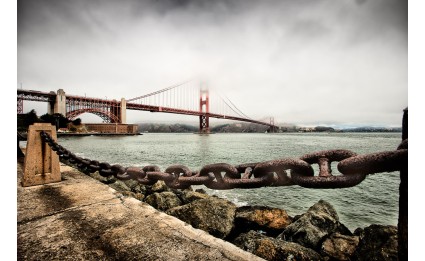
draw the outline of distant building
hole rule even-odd
[[[99,124],[91,123],[86,123],[85,125],[88,132],[105,133],[118,133],[125,134],[123,133],[133,134],[137,134],[138,129],[138,125],[133,124],[129,124],[109,123],[97,123]]]

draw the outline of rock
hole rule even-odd
[[[145,197],[145,195],[141,193],[134,193],[134,198],[139,199],[137,200],[143,201]]]
[[[127,185],[125,186],[129,187],[132,192],[145,194],[146,192],[146,188],[143,184],[139,184],[139,182],[135,180],[131,179],[130,180],[122,181]]]
[[[393,226],[371,225],[363,229],[356,229],[355,234],[359,236],[359,244],[357,250],[354,255],[353,259],[361,261],[372,260],[370,261],[385,260],[398,260],[398,251],[397,253],[398,242],[397,227]]]
[[[147,203],[158,210],[165,211],[171,208],[173,208],[181,205],[182,203],[181,201],[174,193],[165,191],[167,192],[155,193],[154,193],[146,197],[145,202]]]
[[[183,202],[182,198],[183,194],[187,193],[189,191],[193,191],[192,187],[188,187],[187,189],[178,189],[170,188],[170,191],[177,195]],[[185,204],[184,202],[183,204]]]
[[[158,193],[166,191],[170,191],[170,188],[166,185],[164,181],[160,180],[158,181],[153,185],[152,185],[151,189],[152,193],[158,192],[156,193]]]
[[[166,213],[170,215],[174,216],[196,228],[203,230],[216,237],[223,239],[230,233],[233,227],[233,222],[236,210],[236,206],[229,201],[214,197],[207,197],[209,198],[197,200],[185,205],[167,210]]]
[[[121,192],[124,196],[131,197],[135,198],[141,201],[145,198],[144,194],[131,192],[132,191],[125,191]]]
[[[267,260],[297,260],[295,261],[311,260],[318,261],[323,259],[317,252],[311,249],[302,246],[296,243],[284,241],[266,236],[254,231],[250,231],[247,233],[243,233],[232,242],[239,247],[258,256]]]
[[[180,195],[180,199],[182,200],[183,204],[187,204],[192,202],[196,200],[205,199],[211,196],[209,196],[209,195],[196,192],[192,191],[184,190]]]
[[[244,206],[238,208],[236,212],[235,219],[235,230],[237,234],[249,232],[247,231],[252,230],[258,230],[265,231],[268,236],[276,237],[280,233],[292,222],[292,218],[288,215],[286,211],[282,209],[262,206]]]
[[[201,189],[197,189],[194,191],[202,194],[207,194],[207,193],[204,189],[200,188]]]
[[[109,184],[109,186],[120,192],[127,191],[131,191],[131,190],[124,182],[120,180],[116,180],[116,182]]]
[[[323,239],[334,232],[339,232],[343,234],[350,232],[347,234],[352,235],[350,231],[343,226],[339,221],[339,218],[334,208],[327,201],[320,200],[319,202],[310,207],[308,211],[302,215],[295,221],[286,227],[283,233],[278,236],[277,238],[298,243],[306,247],[311,248],[317,251],[320,251],[322,240]]]
[[[113,176],[103,177],[97,172],[93,172],[95,173],[91,173],[90,176],[95,179],[100,181],[101,182],[105,184],[112,184],[116,182],[118,180]]]
[[[359,236],[351,236],[343,235],[337,232],[333,234],[323,242],[321,249],[321,254],[326,255],[334,259],[339,260],[351,260],[350,258],[355,251],[359,243]]]
[[[178,192],[187,191],[194,191],[192,186],[189,186],[188,188],[181,190],[183,189],[173,189],[172,187],[171,191],[175,192],[174,193]]]
[[[292,218],[292,222],[293,222],[299,219],[302,215],[296,215]]]

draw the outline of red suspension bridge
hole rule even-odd
[[[199,129],[201,133],[209,133],[209,118],[225,119],[253,123],[268,126],[271,133],[278,129],[272,117],[267,121],[251,119],[240,110],[228,99],[218,94],[212,95],[208,89],[204,84],[200,85],[190,81],[175,85],[144,95],[129,99],[113,100],[94,98],[72,95],[65,95],[65,92],[61,89],[56,92],[44,92],[29,90],[17,89],[17,114],[23,114],[23,100],[46,102],[48,103],[48,114],[59,113],[72,120],[84,113],[91,113],[99,116],[107,123],[126,123],[126,110],[136,110],[187,115],[191,115],[199,117]]]

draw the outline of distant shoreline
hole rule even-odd
[[[397,133],[402,131],[400,127],[375,127],[371,126],[351,127],[340,126],[338,127],[318,126],[310,127],[304,127],[292,125],[285,126],[280,126],[277,132],[280,133],[328,133],[338,132],[342,133],[353,132],[365,132],[369,133],[382,132],[388,132]],[[182,124],[171,124],[149,123],[144,124],[138,124],[138,132],[143,133],[189,133],[198,132],[198,127],[192,125]],[[210,126],[210,131],[216,133],[261,133],[270,132],[269,127],[256,124],[240,123],[233,123],[229,124],[225,124],[214,126],[215,127]]]
[[[144,135],[141,133],[59,133],[58,131],[57,135],[58,137],[63,136],[131,136]]]
[[[143,133],[57,133],[57,137],[73,137],[96,136],[140,136],[146,134],[193,134],[208,135],[208,134],[193,132],[145,132]],[[304,134],[309,133],[313,134],[320,133],[329,133],[327,134],[336,133],[401,133],[401,131],[388,131],[384,132],[376,131],[339,131],[325,132],[321,132],[315,131],[317,132],[290,132],[268,133],[263,134]],[[212,132],[211,134],[261,134],[261,132]],[[22,131],[21,136],[26,140],[27,133],[23,132]]]

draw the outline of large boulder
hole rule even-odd
[[[333,206],[321,199],[320,201],[309,208],[307,212],[300,216],[298,218],[285,228],[284,232],[277,237],[281,239],[298,243],[306,247],[311,248],[317,251],[320,251],[322,240],[326,237],[335,232],[347,235],[352,235],[348,229],[339,222],[339,218]]]
[[[188,190],[184,190],[179,196],[183,203],[183,204],[187,204],[192,202],[196,200],[205,199],[211,196],[208,196],[210,195],[199,193],[194,191]]]
[[[357,229],[354,233],[359,236],[360,241],[357,250],[354,255],[354,260],[364,261],[368,260],[369,261],[385,260],[386,261],[394,260],[398,260],[398,251],[397,253],[398,242],[397,227],[393,226],[371,225],[363,229]]]
[[[321,250],[321,255],[328,256],[335,260],[351,260],[350,256],[351,257],[356,250],[359,243],[359,236],[351,236],[343,235],[339,233],[334,233],[327,238],[326,238],[322,245]]]
[[[153,193],[158,193],[166,191],[170,191],[170,188],[166,185],[164,181],[160,180],[158,181],[153,185],[152,184],[151,191]]]
[[[173,192],[165,183],[165,182],[161,180],[157,180],[153,185],[144,185],[145,189],[145,196],[147,196],[155,193],[168,192]]]
[[[93,173],[88,174],[91,175],[89,176],[105,184],[107,184],[109,185],[114,183],[118,180],[113,175],[106,177],[102,177],[97,171]]]
[[[146,197],[145,202],[157,209],[163,211],[182,205],[181,201],[175,194],[171,192],[166,191],[164,192],[158,193],[154,193]]]
[[[141,201],[145,198],[145,195],[141,193],[137,193],[129,191],[125,191],[121,192],[121,194],[128,197],[132,197],[137,199]]]
[[[137,193],[145,194],[146,192],[146,187],[142,184],[141,184],[136,180],[131,179],[123,181],[126,185],[128,187],[129,187],[132,192]]]
[[[212,196],[205,199],[197,200],[185,205],[167,210],[166,213],[170,215],[174,216],[196,228],[203,230],[216,237],[220,238],[224,238],[229,234],[233,227],[233,222],[236,210],[236,206],[229,201]]]
[[[124,182],[120,180],[117,180],[113,183],[109,184],[109,186],[116,190],[120,192],[131,191],[131,190]]]
[[[208,194],[207,193],[203,188],[202,188],[195,189],[195,193],[196,192],[204,194]]]
[[[241,233],[245,233],[251,230],[258,230],[266,232],[267,235],[275,237],[279,234],[292,222],[292,218],[288,215],[286,211],[282,209],[262,206],[244,206],[238,208],[236,212],[235,219],[235,233],[239,234]]]
[[[184,189],[180,189],[170,188],[170,191],[174,193],[175,193],[180,199],[182,194],[187,192],[189,191],[193,191],[193,189],[190,185],[189,187]]]
[[[318,261],[323,260],[321,256],[315,251],[311,249],[302,246],[296,243],[280,240],[266,236],[254,231],[250,231],[247,233],[243,233],[236,238],[233,243],[237,246],[244,250],[252,253],[258,256],[267,260],[295,260],[299,261],[310,260]]]

